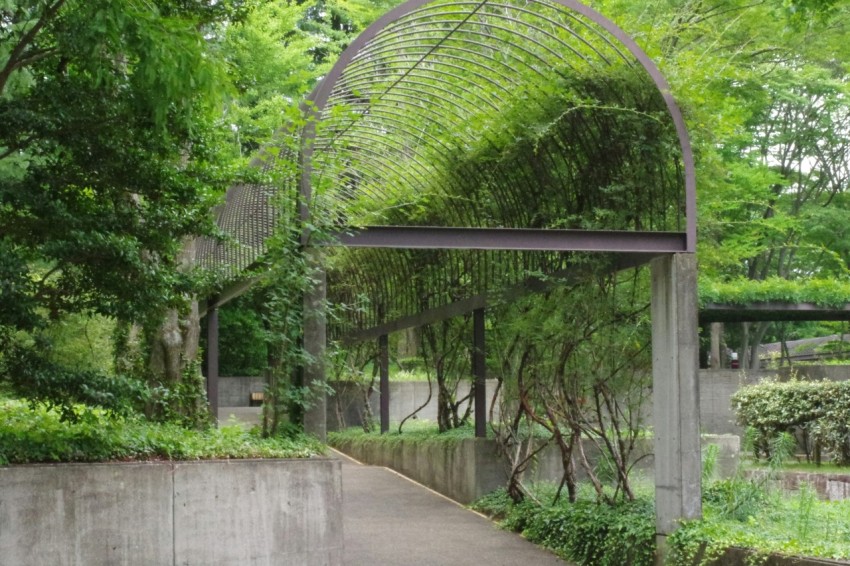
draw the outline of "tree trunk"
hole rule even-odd
[[[182,378],[186,368],[197,361],[200,335],[200,320],[198,302],[192,299],[187,310],[170,309],[166,314],[163,323],[150,335],[148,365],[152,378],[166,385],[178,383]],[[194,260],[196,248],[195,239],[185,240],[177,260],[179,267],[184,270],[190,268]]]

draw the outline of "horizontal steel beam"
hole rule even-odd
[[[366,329],[354,331],[342,337],[341,341],[345,346],[379,338],[384,335],[410,328],[414,328],[452,318],[486,307],[487,299],[484,295],[478,295],[470,298],[429,309],[417,314],[403,317]]]
[[[231,300],[236,298],[245,293],[254,285],[263,279],[264,275],[258,276],[251,276],[244,279],[234,281],[223,289],[213,300],[209,300],[205,303],[203,302],[199,303],[199,316],[204,317],[211,308],[219,308]]]
[[[372,248],[425,249],[525,250],[544,251],[573,251],[639,253],[679,253],[688,251],[686,233],[673,232],[586,231],[580,230],[489,228],[465,228],[386,226],[376,226],[339,231],[323,245],[334,246]]]
[[[383,335],[438,322],[466,314],[490,306],[494,302],[499,303],[510,302],[531,293],[545,292],[558,282],[576,281],[588,274],[588,265],[579,265],[574,268],[550,274],[546,281],[535,278],[529,278],[521,283],[493,293],[480,294],[464,299],[428,309],[416,314],[401,317],[369,328],[356,330],[343,335],[340,340],[343,345],[350,345],[378,338]],[[610,264],[604,268],[611,272],[618,271],[638,266],[647,262],[653,257],[642,254],[622,254],[611,258]]]
[[[744,305],[709,303],[700,310],[699,319],[700,324],[715,322],[748,322],[771,321],[835,321],[850,320],[850,303],[841,307],[827,307],[810,303],[759,302]]]

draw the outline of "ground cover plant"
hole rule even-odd
[[[323,454],[324,446],[308,436],[276,436],[264,438],[256,431],[248,431],[237,423],[195,430],[173,423],[154,423],[138,415],[122,416],[102,410],[77,406],[80,418],[73,420],[63,419],[60,411],[40,403],[35,404],[11,397],[0,392],[0,465],[51,462],[81,462],[166,459],[183,460],[229,458],[303,458]]]
[[[550,549],[563,558],[578,564],[606,566],[621,565],[647,566],[653,564],[655,547],[655,514],[651,493],[643,488],[633,501],[622,500],[613,505],[599,502],[595,488],[589,483],[581,483],[576,500],[571,502],[567,498],[557,497],[557,486],[550,484],[537,484],[529,492],[530,497],[516,504],[504,489],[491,493],[473,504],[472,508],[498,520],[503,527],[520,533],[530,541]]]

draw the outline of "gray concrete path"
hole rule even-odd
[[[385,468],[362,465],[339,453],[342,460],[343,496],[343,514],[346,566],[563,566],[568,564],[515,534],[501,530],[485,517],[464,508],[448,499]]]

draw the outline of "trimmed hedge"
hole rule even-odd
[[[753,442],[756,458],[763,454],[769,457],[771,441],[782,433],[801,433],[818,449],[831,453],[834,462],[840,465],[850,465],[850,382],[814,381],[801,381],[794,380],[786,382],[764,382],[742,388],[732,396],[732,403],[738,423],[755,431]]]

